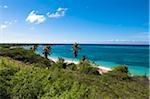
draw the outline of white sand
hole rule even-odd
[[[107,72],[112,70],[113,69],[109,68],[103,66],[97,65],[99,66],[93,66],[98,68],[101,69],[103,71],[107,71]],[[65,58],[65,62],[70,63],[78,64],[80,62],[78,61],[73,61],[75,60],[70,61],[72,60],[66,60]],[[48,57],[51,59],[55,62],[59,59],[58,58]]]

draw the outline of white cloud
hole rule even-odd
[[[49,18],[56,18],[63,17],[68,9],[66,8],[58,8],[55,13],[52,13],[48,12],[47,15]]]
[[[16,23],[18,21],[16,20],[12,21],[4,21],[0,26],[1,31],[2,30],[5,29],[11,25]]]
[[[36,13],[33,9],[33,12],[32,10],[26,19],[26,21],[30,23],[34,23],[38,24],[43,23],[46,19],[44,15],[40,15],[36,14]]]
[[[4,5],[3,8],[8,8],[8,6],[6,5]]]
[[[3,24],[1,26],[0,24],[0,29],[2,29],[2,30],[8,27],[6,26],[8,25]]]

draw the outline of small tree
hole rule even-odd
[[[78,51],[81,50],[80,45],[78,43],[74,43],[72,47],[73,52],[75,59],[78,55]]]
[[[44,56],[47,60],[48,59],[48,55],[50,55],[51,51],[51,46],[46,45],[43,51]]]

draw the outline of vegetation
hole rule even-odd
[[[12,49],[8,48],[1,48],[0,51],[0,56],[11,57],[13,59],[21,61],[27,63],[34,64],[32,63],[36,64],[40,64],[41,67],[47,67],[51,66],[52,63],[53,65],[53,61],[52,60],[48,60],[43,57],[41,57],[41,56],[36,54],[31,50],[26,50],[22,48],[16,48]]]
[[[78,55],[78,51],[81,49],[79,44],[78,43],[74,43],[72,47],[74,56],[76,58]]]
[[[59,57],[57,62],[53,64],[53,66],[54,68],[58,67],[56,68],[61,68],[65,69],[67,67],[67,63],[65,63],[65,60],[63,58]]]
[[[87,59],[83,58],[79,64],[70,63],[66,63],[63,58],[59,58],[57,62],[55,63],[36,54],[31,50],[27,50],[20,48],[11,49],[7,48],[1,48],[0,51],[0,99],[120,99],[124,98],[133,99],[149,99],[149,81],[146,77],[140,76],[130,76],[128,73],[128,68],[124,66],[119,66],[115,68],[110,72],[101,76],[97,71],[97,68],[93,67],[91,63]]]
[[[4,45],[0,45],[0,47],[4,48],[8,48],[12,46],[13,45],[6,44],[2,44]]]
[[[46,59],[48,59],[48,55],[50,55],[51,51],[51,46],[47,45],[47,47],[46,45],[43,51],[43,53]]]
[[[38,46],[38,44],[34,44],[31,48],[34,52],[37,50]]]
[[[117,72],[128,73],[128,67],[126,66],[117,66],[119,67],[115,67],[114,66],[113,71]]]

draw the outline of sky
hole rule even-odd
[[[148,44],[149,40],[149,4],[148,0],[0,0],[0,43],[72,43],[77,42],[81,43],[112,44]]]

